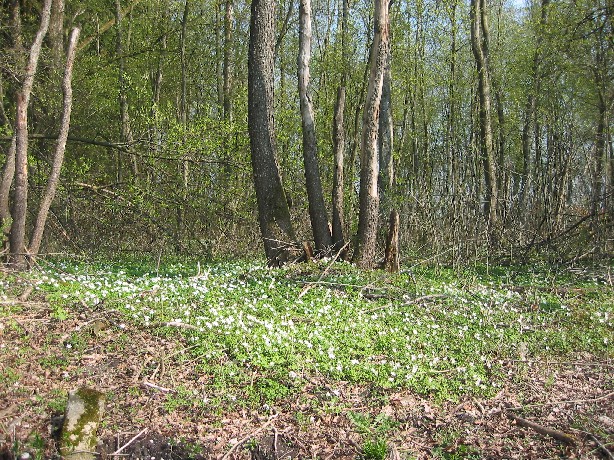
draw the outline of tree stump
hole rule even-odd
[[[60,452],[62,457],[67,460],[95,460],[96,456],[97,438],[96,432],[104,410],[104,394],[96,390],[83,387],[75,391],[70,391],[63,424],[60,445]]]

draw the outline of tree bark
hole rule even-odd
[[[399,272],[400,266],[399,241],[399,235],[400,219],[399,214],[396,210],[392,210],[389,219],[389,228],[386,243],[385,256],[383,266],[386,270],[392,273],[396,273]]]
[[[53,0],[49,28],[49,40],[51,47],[51,53],[53,68],[58,74],[62,64],[62,58],[64,51],[64,40],[63,33],[64,13],[65,9],[64,0]]]
[[[233,18],[233,0],[226,0],[224,23],[224,46],[223,69],[223,112],[224,120],[228,123],[232,121],[232,62],[231,58],[232,50]]]
[[[498,219],[497,208],[498,199],[497,174],[494,151],[492,123],[492,103],[490,78],[488,65],[487,16],[485,9],[485,0],[471,0],[471,43],[477,69],[478,78],[480,153],[481,153],[485,185],[485,195],[483,211],[487,224],[489,237],[492,243],[497,240]]]
[[[332,239],[334,247],[334,252],[338,251],[345,246],[344,229],[344,161],[345,139],[344,123],[345,89],[343,86],[339,86],[337,93],[337,98],[335,107],[333,127],[333,136],[334,168],[332,199]]]
[[[292,225],[287,201],[282,185],[276,154],[273,102],[273,72],[275,41],[275,0],[253,0],[251,6],[250,33],[248,67],[248,127],[250,142],[251,160],[258,208],[259,224],[267,260],[270,265],[279,265],[285,262],[289,255],[288,244],[294,243],[296,239]]]
[[[328,224],[328,218],[323,195],[317,155],[317,144],[313,109],[309,92],[310,75],[311,35],[311,0],[300,0],[299,13],[299,37],[298,72],[298,88],[300,99],[300,105],[302,125],[303,149],[303,154],[310,220],[315,244],[316,251],[324,251],[332,246],[332,239]]]
[[[0,185],[0,223],[3,235],[7,238],[7,245],[8,243],[8,237],[12,223],[12,219],[10,207],[10,193],[15,174],[16,135],[16,131],[13,130],[12,140],[8,150],[2,172],[2,181]],[[21,21],[20,4],[18,0],[11,1],[10,16],[10,23],[12,47],[16,56],[18,70],[26,67],[24,62],[21,55],[25,54],[24,50]],[[6,123],[10,122],[7,117]]]
[[[374,15],[374,35],[370,53],[370,74],[363,116],[363,123],[361,143],[361,162],[359,204],[359,219],[356,251],[354,255],[354,261],[363,268],[371,268],[375,266],[377,232],[379,215],[378,172],[378,139],[380,108],[384,75],[386,64],[386,50],[388,46],[389,34],[388,0],[375,0]]]
[[[28,61],[25,69],[23,83],[16,95],[15,148],[15,182],[14,199],[12,212],[13,220],[9,237],[10,251],[9,264],[18,269],[26,269],[25,243],[28,185],[28,120],[27,113],[30,97],[37,68],[43,40],[48,30],[52,0],[45,0],[41,13],[40,25],[30,50]]]
[[[40,247],[49,209],[55,195],[59,181],[60,174],[64,158],[65,149],[69,131],[72,106],[72,73],[80,29],[76,28],[71,32],[69,40],[69,45],[67,53],[66,64],[62,86],[64,96],[63,101],[63,110],[60,129],[55,151],[52,167],[44,194],[41,201],[31,240],[29,251],[30,257],[34,257],[38,254]]]
[[[393,131],[394,129],[393,122],[391,84],[391,47],[389,42],[385,51],[386,55],[385,68],[383,79],[382,93],[380,105],[379,134],[378,143],[380,170],[379,175],[379,186],[381,197],[380,201],[385,198],[388,190],[392,187],[394,180],[393,143]]]
[[[344,171],[346,135],[344,124],[345,98],[346,100],[345,89],[347,84],[350,58],[348,50],[347,35],[349,11],[349,0],[341,0],[342,4],[341,27],[341,48],[342,59],[341,82],[337,89],[337,95],[334,113],[332,132],[334,162],[333,171],[332,208],[332,238],[334,251],[337,252],[345,248],[341,258],[346,259],[347,249],[344,233],[345,229],[344,192]]]
[[[122,21],[124,16],[121,7],[120,0],[115,0],[115,5],[116,9],[115,13],[116,17],[115,23],[116,29],[116,51],[118,62],[118,73],[120,117],[121,123],[120,137],[121,141],[127,144],[131,150],[133,141],[133,136],[130,124],[129,106],[128,101],[125,74],[125,63],[123,47],[123,26]],[[138,171],[137,156],[133,154],[130,156],[132,173],[134,178],[138,178]],[[121,175],[118,170],[118,181]]]

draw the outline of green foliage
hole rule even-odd
[[[368,440],[363,444],[362,451],[358,458],[361,460],[385,460],[387,455],[388,450],[387,445],[385,440],[379,438],[372,440]]]

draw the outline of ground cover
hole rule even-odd
[[[84,384],[106,391],[108,412],[101,434],[103,456],[107,456],[132,437],[146,429],[123,453],[160,458],[194,458],[197,451],[206,458],[282,458],[381,458],[392,455],[402,458],[543,458],[566,454],[598,458],[614,440],[613,375],[614,293],[608,268],[580,272],[548,267],[476,267],[457,269],[416,265],[397,275],[361,271],[349,264],[324,261],[270,270],[259,262],[231,263],[159,262],[90,263],[48,260],[28,275],[3,274],[0,325],[0,387],[7,390],[0,393],[0,440],[8,453],[28,450],[50,456],[54,448],[45,426],[53,414],[61,414],[67,390]],[[517,424],[526,419],[573,434],[575,443],[565,443]],[[17,298],[28,286],[34,286],[28,301]]]

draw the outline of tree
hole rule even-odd
[[[43,40],[48,30],[52,0],[45,0],[41,13],[40,25],[30,49],[29,58],[23,73],[23,81],[16,95],[16,115],[14,131],[15,147],[15,186],[12,213],[13,220],[9,236],[10,252],[9,263],[16,268],[21,269],[26,268],[26,250],[25,246],[28,191],[28,107],[33,84],[37,69]]]
[[[310,220],[315,243],[316,251],[324,251],[332,246],[332,239],[328,224],[328,218],[323,195],[317,155],[317,145],[313,107],[309,93],[310,75],[309,65],[311,52],[311,0],[300,0],[299,14],[300,18],[299,23],[298,85],[301,112],[303,143],[303,154]]]
[[[353,257],[355,262],[364,268],[371,268],[375,266],[377,232],[378,228],[379,210],[378,175],[379,171],[378,158],[378,140],[380,107],[383,83],[387,60],[387,52],[389,36],[389,5],[387,0],[375,0],[374,13],[374,34],[370,54],[370,69],[366,100],[363,115],[363,124],[361,142],[361,158],[359,204],[359,216],[357,242],[357,246]]]
[[[494,240],[498,239],[496,235],[498,224],[498,216],[497,209],[498,201],[497,174],[494,151],[491,108],[492,104],[490,75],[488,57],[489,59],[488,27],[485,0],[471,0],[470,12],[471,20],[471,43],[477,70],[478,78],[479,120],[479,147],[483,165],[485,185],[484,213],[487,223],[489,236]]]
[[[268,263],[272,265],[279,265],[287,260],[289,248],[287,243],[294,243],[296,239],[277,163],[273,106],[273,74],[275,39],[275,0],[252,0],[251,12],[248,67],[248,125],[253,176],[258,206],[259,225]]]
[[[57,189],[61,170],[64,159],[65,148],[68,137],[72,107],[72,74],[80,28],[74,28],[70,35],[63,82],[62,87],[64,97],[63,104],[63,110],[59,134],[53,159],[52,169],[50,173],[45,191],[40,203],[38,215],[35,223],[29,249],[29,253],[30,257],[36,256],[39,251],[46,222],[49,210]]]

